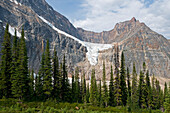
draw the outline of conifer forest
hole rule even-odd
[[[147,70],[145,62],[143,62],[143,68],[138,76],[136,69],[137,64],[133,63],[133,71],[131,74],[128,67],[125,66],[125,56],[123,52],[120,53],[118,45],[114,47],[115,52],[113,56],[114,58],[114,66],[110,65],[110,78],[109,84],[107,83],[106,76],[105,62],[103,60],[102,77],[100,80],[96,80],[95,69],[91,69],[91,77],[89,82],[86,82],[86,77],[85,73],[80,73],[77,66],[72,74],[72,80],[69,82],[67,61],[64,54],[62,60],[59,60],[57,51],[55,47],[53,54],[50,53],[50,45],[49,40],[46,40],[46,46],[44,52],[41,57],[41,60],[39,72],[35,74],[33,69],[28,69],[28,60],[26,44],[26,40],[24,37],[24,27],[21,33],[21,37],[17,37],[17,33],[15,30],[15,36],[12,36],[9,32],[9,25],[7,24],[5,28],[1,52],[0,65],[0,112],[27,112],[32,113],[36,112],[43,113],[49,112],[53,113],[58,112],[67,113],[77,113],[81,112],[86,113],[112,112],[131,113],[162,113],[160,112],[170,113],[170,83],[165,83],[164,88],[162,89],[158,80]]]

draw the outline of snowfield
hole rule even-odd
[[[9,33],[13,36],[15,36],[15,28],[10,26],[9,24]],[[21,38],[19,37],[21,37],[21,33],[16,29],[17,37]],[[27,40],[28,40],[25,36],[23,37]],[[5,28],[6,28],[6,26],[2,26]]]
[[[14,28],[9,25],[9,33],[14,36],[15,34],[15,28]],[[17,37],[21,38],[19,37],[21,37],[21,33],[19,32],[17,31],[19,30],[16,30],[17,34]],[[27,40],[27,38],[25,36],[24,38]]]
[[[19,3],[15,0],[9,0],[12,2],[16,4],[17,5],[21,5],[23,4]]]
[[[38,16],[41,20],[47,24],[56,31],[61,34],[65,35],[67,37],[71,38],[75,40],[81,44],[86,47],[88,52],[86,54],[87,57],[89,62],[90,62],[91,65],[96,65],[98,62],[98,57],[99,51],[105,50],[113,47],[112,46],[111,44],[103,44],[93,43],[82,41],[75,37],[67,33],[64,33],[66,32],[60,30],[53,25],[41,16],[38,15]]]

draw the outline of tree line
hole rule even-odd
[[[46,45],[45,51],[42,55],[39,72],[35,76],[33,69],[28,69],[28,60],[26,44],[24,36],[24,29],[22,29],[21,36],[22,37],[18,38],[15,29],[15,36],[11,36],[8,30],[9,26],[7,23],[5,30],[4,37],[2,45],[1,54],[2,54],[0,64],[0,98],[13,98],[26,101],[45,101],[51,99],[55,100],[57,102],[67,102],[74,103],[74,102],[87,104],[89,103],[94,106],[106,107],[111,106],[128,106],[128,110],[141,108],[142,109],[158,109],[162,108],[168,111],[170,104],[170,86],[169,88],[165,82],[164,90],[161,89],[159,81],[153,76],[151,81],[149,72],[146,68],[146,64],[143,62],[143,68],[140,72],[139,77],[138,76],[135,67],[135,63],[133,63],[133,71],[130,75],[129,68],[125,66],[125,57],[122,51],[120,63],[119,62],[119,47],[115,45],[114,60],[114,70],[111,64],[110,71],[110,76],[109,87],[106,82],[106,77],[105,62],[103,62],[103,76],[101,80],[97,83],[95,75],[95,69],[92,69],[90,83],[86,84],[85,73],[80,75],[78,66],[72,75],[72,79],[71,84],[69,82],[65,57],[63,54],[63,60],[60,62],[55,47],[53,55],[50,54],[50,49],[49,40],[47,40]]]

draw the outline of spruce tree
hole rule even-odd
[[[139,97],[139,107],[142,108],[146,108],[146,104],[145,101],[146,103],[145,98],[145,93],[144,95],[145,91],[145,88],[144,75],[142,71],[140,71],[139,83],[138,87],[138,91],[139,95],[138,93]]]
[[[95,75],[95,71],[96,70],[92,69],[91,80],[90,93],[90,95],[89,100],[92,105],[96,106],[97,104],[97,95],[96,82]]]
[[[36,75],[35,80],[35,89],[36,101],[40,101],[44,100],[43,96],[44,97],[43,93],[44,95],[43,90],[43,85],[42,76],[40,75]]]
[[[87,86],[86,90],[87,88],[86,95],[86,99],[87,103],[91,102],[89,101],[90,97],[90,92],[89,88],[89,84],[88,82]]]
[[[65,55],[63,57],[62,70],[62,84],[61,89],[62,101],[66,102],[67,100],[67,102],[71,101],[70,97],[71,99],[71,93],[70,95],[71,92],[68,79],[67,72],[66,64]]]
[[[122,101],[121,96],[122,98],[120,84],[119,69],[119,48],[117,44],[115,47],[114,59],[115,65],[115,72],[114,72],[116,76],[115,77],[115,83],[114,87],[115,86],[114,91],[115,93],[114,92],[115,98],[115,102],[117,106],[122,105]]]
[[[101,108],[102,104],[102,91],[101,87],[102,89],[101,83],[101,79],[99,82],[98,91],[99,89],[98,94],[98,99],[99,105]]]
[[[19,45],[19,54],[17,62],[18,63],[18,67],[16,69],[17,74],[16,75],[16,79],[14,80],[13,81],[14,84],[12,84],[12,90],[13,88],[12,92],[14,96],[15,97],[21,99],[29,99],[30,97],[30,92],[29,81],[28,66],[28,62],[27,51],[26,44],[24,36],[24,29],[22,29],[21,37],[20,41],[18,45]]]
[[[79,98],[79,103],[82,103],[83,101],[83,79],[81,74],[80,85]]]
[[[125,60],[123,52],[122,51],[121,59],[121,63],[120,76],[120,85],[122,98],[122,102],[124,106],[126,106],[127,100],[127,89],[126,84],[125,80],[126,82],[125,68]]]
[[[151,97],[152,101],[151,108],[154,109],[156,109],[156,102],[157,104],[156,100],[157,102],[157,97],[155,85],[155,78],[153,74],[152,81],[152,99]]]
[[[34,85],[35,87],[34,80],[34,73],[33,68],[30,74],[29,72],[30,77],[29,75],[30,84],[29,82],[30,92],[30,96],[33,101],[34,95],[35,97],[34,92]]]
[[[167,88],[167,83],[165,81],[164,88],[164,100],[165,102],[165,98],[167,94],[168,89]]]
[[[15,91],[15,86],[13,90],[13,86],[17,85],[17,80],[16,82],[17,77],[16,79],[17,75],[16,77],[18,64],[17,62],[18,58],[18,53],[19,55],[18,50],[19,52],[18,47],[18,41],[16,29],[15,30],[15,36],[13,38],[12,51],[12,55],[11,70],[11,85],[12,83],[11,89],[12,93],[14,89]]]
[[[45,74],[43,78],[43,85],[44,95],[45,95],[47,99],[49,99],[51,95],[53,89],[52,84],[52,69],[51,62],[50,51],[49,40],[47,40],[47,42],[45,52],[44,68],[44,74]]]
[[[165,113],[169,113],[170,111],[170,81],[169,83],[169,88],[168,88],[166,93],[165,96],[165,101],[163,105],[165,110]]]
[[[135,110],[138,106],[138,100],[137,87],[137,75],[135,65],[135,63],[133,63],[133,67],[132,80],[132,105]]]
[[[76,93],[76,88],[75,79],[74,81],[75,78],[73,73],[72,76],[72,102],[76,102],[76,96],[75,93],[76,95],[75,91]]]
[[[152,100],[152,94],[150,80],[149,75],[149,71],[147,69],[146,76],[146,95],[145,93],[146,99],[146,104],[148,108],[151,108]]]
[[[112,64],[111,67],[110,77],[109,90],[109,104],[110,106],[114,106],[115,104],[114,99],[115,101],[114,94],[114,82],[113,73]]]
[[[83,86],[82,84],[83,91],[82,89],[83,93],[82,95],[83,99],[82,100],[84,101],[82,102],[86,104],[87,103],[86,98],[86,84],[85,73],[83,71]]]
[[[0,85],[1,97],[3,96],[7,98],[11,97],[11,80],[10,82],[11,76],[11,63],[12,59],[11,55],[12,57],[11,50],[11,39],[10,35],[8,31],[9,27],[8,23],[6,26],[3,42],[2,45],[1,54],[3,55],[1,56],[0,69]]]
[[[55,99],[59,100],[59,93],[60,95],[59,91],[60,87],[59,82],[60,81],[59,74],[59,63],[57,53],[55,47],[54,49],[53,62],[53,92],[52,90],[53,94],[52,92],[53,98],[57,98]]]
[[[131,82],[130,77],[129,68],[127,66],[127,80],[128,90],[128,94],[130,98],[131,96]]]
[[[80,88],[79,75],[79,68],[77,67],[75,71],[75,96],[76,100],[75,98],[76,102],[79,102],[80,92]]]
[[[159,109],[163,106],[163,91],[162,91],[158,80],[156,79],[155,83],[156,87],[156,101],[157,99],[156,104],[156,108]]]
[[[108,103],[108,93],[106,81],[106,77],[105,66],[105,62],[103,62],[103,76],[102,83],[103,81],[102,92],[102,98],[103,106],[106,107],[107,107]]]
[[[128,91],[127,95],[128,93],[127,103],[130,111],[132,106],[131,92],[131,82],[130,77],[129,68],[127,66],[127,79]]]
[[[45,56],[43,52],[41,59],[40,68],[38,74],[39,75],[35,77],[37,77],[37,81],[35,87],[36,87],[35,90],[36,88],[36,93],[37,99],[40,99],[44,97],[44,93],[43,86],[44,83],[43,83],[45,75]]]

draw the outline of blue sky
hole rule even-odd
[[[134,17],[141,22],[143,22],[147,24],[150,28],[159,33],[170,39],[170,12],[169,14],[170,8],[170,0],[46,0],[54,9],[60,13],[65,16],[72,22],[75,27],[81,27],[87,30],[98,32],[105,31],[113,29],[116,23],[124,21],[129,20],[133,17]]]

